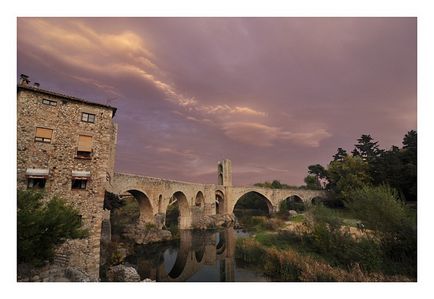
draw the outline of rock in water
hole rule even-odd
[[[118,265],[109,268],[107,274],[108,281],[115,282],[141,282],[140,277],[135,268],[131,267],[128,267],[124,265]]]
[[[90,282],[91,280],[89,276],[85,273],[83,272],[78,269],[71,267],[67,267],[64,272],[65,277],[70,281],[77,282]]]
[[[171,232],[167,230],[163,230],[156,227],[152,227],[141,224],[137,224],[131,225],[125,227],[122,233],[123,237],[133,240],[137,244],[145,244],[169,240],[172,238]]]

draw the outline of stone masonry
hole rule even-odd
[[[44,190],[48,198],[56,195],[64,199],[78,210],[81,215],[84,226],[90,233],[89,238],[81,240],[70,240],[57,250],[57,254],[66,266],[73,266],[86,272],[93,280],[97,280],[99,276],[100,242],[102,221],[104,216],[103,205],[105,191],[111,183],[113,176],[115,150],[117,127],[113,120],[117,108],[91,102],[41,89],[38,85],[30,86],[28,80],[22,80],[17,88],[17,188],[22,189],[31,188],[28,181],[34,178],[45,178]],[[87,136],[91,143],[89,156],[79,157],[77,153],[79,146],[79,135]],[[51,140],[45,139],[43,143],[36,139],[37,128],[52,129]],[[84,189],[72,189],[72,178],[87,181]],[[94,115],[93,122],[83,122],[83,113]]]

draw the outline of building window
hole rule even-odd
[[[82,115],[81,120],[84,122],[94,123],[95,121],[95,114],[92,114],[83,112]]]
[[[46,99],[42,99],[42,103],[46,105],[55,106],[57,105],[57,101]]]
[[[92,150],[92,136],[80,135],[79,136],[77,151],[77,158],[89,159],[91,158]]]
[[[44,177],[28,177],[27,188],[30,189],[44,189],[45,187],[46,182],[46,178]]]
[[[35,137],[35,141],[39,142],[50,143],[51,143],[52,136],[53,130],[51,129],[37,127],[36,130]]]
[[[72,181],[72,189],[86,189],[87,185],[87,178],[73,178]]]

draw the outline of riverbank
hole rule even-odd
[[[323,207],[312,207],[304,213],[298,214],[287,218],[277,215],[271,217],[259,216],[250,217],[244,224],[244,228],[252,233],[250,237],[237,240],[236,258],[257,271],[261,271],[272,280],[283,281],[351,281],[374,282],[399,281],[403,282],[416,281],[415,266],[405,259],[394,259],[384,248],[383,235],[376,231],[356,228],[358,220],[340,217],[338,213]],[[265,261],[258,264],[258,260]]]

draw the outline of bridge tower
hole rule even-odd
[[[219,160],[218,165],[218,185],[228,186],[232,186],[232,167],[231,160],[227,159],[226,159],[221,162]]]

